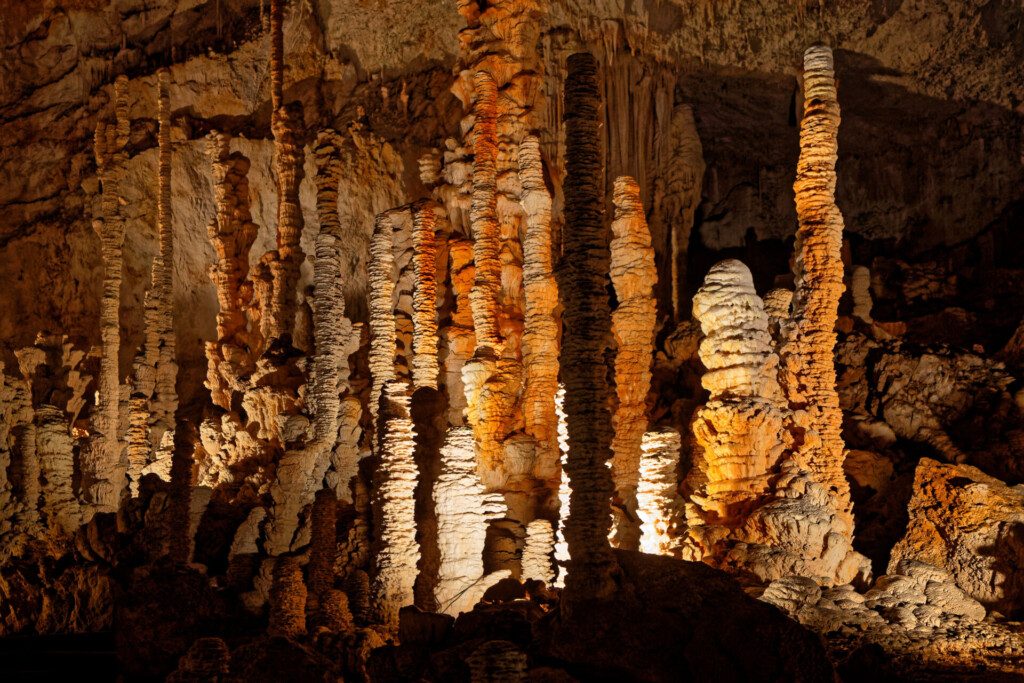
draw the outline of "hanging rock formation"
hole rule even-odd
[[[120,210],[121,194],[119,184],[125,175],[128,158],[126,148],[130,131],[129,110],[127,95],[128,79],[122,76],[115,80],[114,91],[115,122],[97,124],[94,143],[94,151],[102,189],[99,217],[94,218],[93,227],[101,241],[104,269],[103,291],[100,309],[100,326],[102,345],[101,367],[98,382],[98,403],[95,424],[97,435],[84,454],[86,498],[92,509],[98,512],[109,512],[117,508],[123,487],[124,471],[121,464],[119,355],[120,351],[120,305],[122,274],[122,252],[125,235],[125,223]]]
[[[611,524],[610,499],[613,489],[611,473],[606,465],[611,456],[612,431],[605,355],[611,339],[610,312],[606,293],[609,256],[602,187],[603,161],[598,131],[601,103],[596,59],[586,52],[569,56],[565,101],[567,177],[565,182],[566,222],[559,287],[564,307],[564,334],[560,366],[565,390],[564,410],[567,417],[569,451],[565,466],[571,488],[570,511],[563,530],[571,557],[566,582],[567,597],[604,598],[614,591],[615,562],[607,539]]]
[[[476,472],[476,449],[472,431],[466,428],[450,428],[441,451],[441,471],[433,490],[433,497],[437,518],[437,536],[440,553],[439,580],[435,594],[439,608],[442,612],[453,615],[468,611],[476,604],[490,586],[509,575],[506,570],[485,575],[483,557],[489,521],[505,517],[505,505],[501,495],[486,493]]]
[[[636,492],[640,474],[641,446],[647,427],[647,396],[650,389],[656,319],[656,303],[654,297],[657,275],[651,243],[638,186],[633,178],[622,176],[615,179],[614,189],[615,219],[612,223],[611,258],[610,273],[618,304],[612,315],[612,333],[616,343],[615,378],[618,403],[613,419],[614,428],[612,469],[617,498],[623,508],[616,510],[613,542],[618,547],[634,550],[639,547],[640,533],[637,511]]]
[[[674,319],[681,322],[683,310],[681,299],[685,282],[686,245],[688,245],[697,208],[701,201],[705,168],[702,145],[697,130],[692,106],[683,104],[673,110],[670,126],[678,143],[672,153],[666,174],[664,191],[665,195],[663,209],[670,235],[671,281],[672,287],[671,299]]]

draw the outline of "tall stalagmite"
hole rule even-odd
[[[304,151],[300,135],[302,124],[302,111],[298,104],[288,105],[284,104],[284,63],[283,8],[286,0],[271,0],[270,20],[271,32],[271,50],[270,65],[272,102],[271,125],[274,138],[274,169],[276,176],[278,199],[277,222],[277,251],[261,265],[266,265],[272,280],[270,310],[264,312],[264,335],[271,340],[292,332],[295,320],[296,304],[296,289],[300,268],[304,258],[300,242],[304,221],[299,199],[299,188],[303,175]]]
[[[640,534],[636,495],[640,472],[641,446],[648,426],[646,401],[651,382],[651,364],[653,360],[656,317],[656,303],[653,292],[657,281],[655,258],[638,185],[632,177],[620,176],[614,182],[615,219],[612,223],[611,258],[610,274],[618,304],[612,315],[612,332],[616,343],[615,376],[618,405],[613,417],[614,435],[612,443],[613,458],[612,471],[617,496],[622,507],[615,516],[614,542],[619,547],[636,550],[639,546]]]
[[[118,506],[126,472],[121,462],[119,354],[120,350],[120,328],[119,313],[122,277],[122,251],[125,235],[125,222],[120,210],[121,195],[119,185],[125,176],[128,157],[126,150],[130,133],[129,108],[127,96],[128,78],[122,75],[115,80],[114,88],[115,124],[100,122],[96,128],[94,150],[102,188],[100,216],[93,219],[93,228],[100,237],[104,269],[103,290],[100,308],[100,329],[102,352],[98,382],[98,405],[94,426],[98,432],[85,457],[86,499],[96,512],[113,511]]]
[[[413,335],[413,383],[416,388],[424,387],[437,388],[439,368],[438,363],[438,333],[436,268],[437,248],[435,236],[437,217],[434,202],[424,201],[413,208],[413,243],[414,247],[413,262],[415,281],[413,296],[414,326]]]
[[[392,227],[392,223],[386,212],[376,216],[370,247],[370,258],[368,263],[370,330],[369,368],[372,379],[370,406],[376,430],[383,387],[388,383],[396,379],[395,360],[397,354],[395,317],[393,300],[395,285]]]
[[[414,458],[414,431],[409,409],[408,386],[402,381],[388,381],[383,388],[377,440],[379,462],[374,475],[371,501],[374,521],[373,566],[371,587],[374,615],[377,620],[392,627],[397,627],[400,607],[413,604],[419,550],[416,537],[415,502],[414,494],[418,472]]]
[[[554,273],[551,225],[552,200],[544,181],[539,139],[532,135],[525,138],[519,148],[519,170],[522,189],[520,202],[526,218],[526,228],[524,240],[523,282],[525,291],[525,322],[522,343],[525,383],[522,401],[526,432],[537,440],[538,457],[551,461],[544,466],[554,471],[558,471],[557,417],[555,411],[555,398],[558,388],[559,321],[557,316],[558,288]]]
[[[337,438],[341,385],[348,380],[347,357],[351,325],[346,317],[342,278],[341,227],[337,207],[341,162],[338,154],[340,139],[332,131],[320,135],[318,149],[317,200],[321,226],[316,242],[314,270],[314,296],[313,327],[315,350],[307,399],[311,412],[314,438],[303,447],[289,450],[277,465],[277,478],[271,489],[274,504],[269,511],[265,549],[271,554],[283,553],[291,546],[301,510],[312,503],[330,463],[330,455]]]
[[[599,134],[601,107],[597,61],[588,53],[578,53],[568,57],[568,74],[565,87],[565,111],[567,177],[565,183],[566,225],[563,235],[563,261],[559,270],[565,332],[561,359],[562,377],[565,388],[564,408],[567,418],[569,449],[566,465],[571,491],[570,513],[563,529],[571,557],[566,582],[567,598],[603,598],[614,592],[617,569],[608,540],[611,523],[610,499],[613,491],[612,475],[606,464],[611,456],[611,430],[610,394],[605,357],[611,336],[606,274],[609,270],[608,234],[604,223],[603,158]]]
[[[472,609],[486,590],[498,580],[509,576],[508,572],[495,572],[485,577],[483,555],[489,521],[505,517],[506,508],[501,495],[496,493],[486,494],[476,470],[476,449],[472,432],[466,428],[455,427],[449,430],[441,451],[441,470],[433,492],[437,521],[437,539],[440,552],[439,579],[435,593],[439,610],[454,615]]]
[[[799,225],[796,236],[795,288],[791,316],[783,330],[784,341],[780,350],[782,369],[781,379],[792,409],[796,428],[807,433],[797,445],[796,462],[811,474],[812,478],[830,491],[842,527],[837,530],[851,540],[853,523],[849,487],[843,471],[845,448],[841,435],[842,417],[836,385],[834,354],[836,339],[835,327],[843,284],[842,240],[843,218],[835,199],[840,113],[831,49],[815,45],[804,54],[804,111],[800,135],[801,148],[794,187]]]

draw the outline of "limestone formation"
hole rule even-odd
[[[100,314],[100,332],[102,347],[101,365],[98,380],[98,402],[95,421],[96,438],[87,452],[85,480],[86,499],[94,511],[103,512],[115,510],[119,503],[125,471],[121,464],[119,355],[120,351],[120,305],[123,261],[122,252],[125,236],[125,223],[120,207],[122,191],[119,186],[125,175],[128,156],[126,149],[130,131],[127,76],[120,76],[114,83],[115,123],[97,123],[94,144],[94,152],[102,189],[99,216],[94,217],[93,227],[100,239],[103,259],[104,275]]]
[[[554,585],[555,575],[552,562],[555,545],[555,533],[550,521],[543,519],[535,519],[527,525],[525,544],[522,557],[522,578],[538,580],[550,585]]]
[[[470,682],[475,683],[524,683],[528,680],[527,667],[527,655],[512,642],[500,640],[492,640],[483,643],[471,653],[467,659],[470,671]]]
[[[685,279],[685,246],[689,241],[697,208],[701,200],[705,167],[701,142],[696,126],[692,106],[683,104],[675,108],[672,113],[671,126],[676,135],[677,145],[673,152],[665,182],[665,214],[669,221],[672,294],[671,292],[672,308],[675,320],[680,321],[683,308],[681,301]]]
[[[681,557],[685,522],[684,503],[679,493],[679,461],[681,442],[679,433],[671,428],[648,432],[643,435],[642,454],[639,464],[639,484],[637,494],[637,514],[640,524],[639,548],[642,552]]]
[[[397,354],[395,321],[393,300],[395,284],[392,229],[391,219],[386,214],[379,214],[375,221],[368,265],[370,319],[369,324],[370,337],[369,368],[372,379],[370,406],[375,428],[384,385],[396,379],[395,358]]]
[[[635,549],[639,548],[640,532],[637,517],[636,490],[640,475],[641,446],[647,427],[647,396],[650,389],[656,319],[656,304],[653,293],[657,280],[654,256],[638,186],[633,178],[623,176],[615,179],[614,189],[615,219],[612,223],[611,258],[610,274],[618,304],[612,314],[612,333],[616,344],[615,367],[615,381],[618,403],[613,418],[614,429],[612,470],[617,497],[622,508],[615,516],[614,542],[617,547]]]
[[[270,608],[268,630],[269,635],[279,635],[293,638],[306,634],[306,618],[305,611],[307,592],[298,558],[290,556],[281,556],[274,561],[273,577],[270,593]]]
[[[782,340],[781,334],[784,324],[789,320],[793,296],[793,291],[783,288],[776,288],[767,292],[763,299],[765,312],[768,317],[769,330],[777,350]]]
[[[325,488],[317,491],[311,513],[310,553],[307,569],[307,592],[306,609],[307,617],[311,617],[315,625],[321,625],[326,621],[329,602],[337,597],[329,594],[334,588],[334,566],[338,556],[337,533],[337,500],[331,490]],[[344,606],[347,612],[347,597]]]
[[[871,293],[871,273],[869,269],[863,266],[854,266],[850,278],[851,297],[853,301],[853,308],[852,313],[855,318],[869,324],[873,322],[871,312],[873,303]]]
[[[599,135],[600,91],[596,59],[588,53],[578,53],[569,57],[564,106],[566,134],[567,177],[565,183],[566,227],[563,233],[563,262],[559,287],[564,309],[564,334],[560,366],[565,390],[564,410],[567,416],[569,451],[565,467],[571,488],[570,511],[564,530],[571,558],[566,583],[567,596],[607,597],[614,589],[615,564],[608,541],[612,479],[606,463],[611,458],[611,431],[610,397],[604,357],[610,342],[610,312],[606,293],[609,256],[602,189],[603,161]]]
[[[500,571],[485,576],[483,556],[489,522],[504,517],[506,510],[501,494],[486,493],[476,471],[476,451],[472,431],[467,428],[450,428],[441,451],[441,470],[432,492],[437,519],[437,536],[440,553],[439,578],[435,594],[440,611],[452,615],[471,610],[488,588],[509,573]]]
[[[836,531],[848,539],[852,539],[853,524],[848,484],[843,473],[844,445],[841,434],[842,418],[836,386],[836,374],[833,356],[836,344],[835,326],[843,283],[842,244],[843,218],[835,202],[836,174],[840,113],[833,67],[832,50],[817,45],[807,50],[804,56],[804,110],[800,136],[801,150],[794,187],[798,220],[795,269],[796,284],[790,317],[783,330],[784,342],[780,350],[783,369],[781,376],[797,428],[807,433],[796,446],[795,461],[810,473],[813,479],[829,491],[839,523]]]
[[[79,503],[74,494],[73,483],[75,474],[73,441],[64,411],[54,406],[44,405],[35,410],[35,454],[38,461],[42,484],[41,489],[42,511],[48,525],[72,534],[79,526],[81,519]]]
[[[430,202],[422,202],[413,209],[413,243],[414,247],[413,264],[415,279],[415,287],[413,295],[414,326],[413,335],[413,387],[437,387],[439,369],[438,358],[437,284],[436,277],[436,215],[434,205]]]
[[[551,225],[551,198],[544,181],[539,139],[528,135],[519,146],[519,169],[522,192],[519,199],[526,217],[526,230],[524,240],[523,282],[525,293],[525,314],[522,351],[525,374],[522,401],[526,432],[537,440],[540,459],[550,461],[558,460],[557,419],[555,412],[555,397],[558,387],[558,356],[560,327],[557,314],[558,302],[558,288],[554,273],[554,260]],[[555,471],[561,468],[553,462],[545,462],[544,468]]]
[[[415,506],[414,492],[416,487],[417,470],[414,458],[414,432],[409,410],[407,386],[404,382],[390,381],[383,388],[377,440],[379,464],[374,475],[372,498],[374,526],[374,542],[371,587],[373,615],[379,622],[397,628],[399,608],[413,603],[413,590],[419,557],[416,535]]]
[[[905,534],[892,550],[889,568],[890,574],[904,561],[924,562],[944,569],[966,593],[983,604],[1004,614],[1010,614],[1024,607],[1024,575],[1020,572],[1021,526],[1024,522],[1024,493],[1019,486],[1011,487],[971,466],[945,464],[923,457],[915,472],[912,494],[908,507],[909,524]]]

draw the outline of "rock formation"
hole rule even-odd
[[[93,218],[93,227],[101,241],[104,271],[100,321],[102,352],[99,378],[97,414],[95,419],[96,437],[86,452],[86,496],[91,509],[101,513],[117,509],[123,486],[124,471],[121,464],[120,411],[120,319],[119,315],[123,264],[122,252],[125,236],[125,223],[121,213],[121,190],[118,185],[124,177],[128,156],[126,149],[130,132],[129,109],[127,91],[128,79],[122,76],[115,81],[114,96],[115,123],[97,123],[94,144],[94,153],[102,188],[99,216]]]
[[[441,449],[441,470],[434,487],[433,497],[437,519],[437,536],[440,553],[439,580],[435,594],[440,611],[453,615],[468,611],[476,604],[490,586],[509,574],[504,571],[485,575],[483,557],[489,521],[504,518],[506,510],[501,494],[487,494],[476,472],[476,450],[472,431],[466,428],[451,428]]]
[[[276,559],[273,570],[273,579],[270,591],[270,608],[268,634],[290,637],[298,637],[306,632],[306,618],[305,611],[307,592],[298,558],[289,556],[283,556]]]
[[[397,353],[395,319],[393,302],[395,282],[392,229],[391,220],[386,213],[378,215],[375,221],[368,265],[370,320],[369,324],[370,336],[369,367],[373,383],[370,398],[370,406],[375,428],[383,389],[387,383],[396,379],[395,360]]]
[[[697,130],[692,105],[680,105],[672,111],[671,127],[676,133],[677,146],[673,151],[664,187],[665,199],[664,212],[669,221],[680,220],[679,224],[670,223],[671,295],[673,318],[680,322],[683,309],[681,302],[685,280],[685,252],[684,245],[688,244],[693,226],[696,211],[701,199],[705,169],[702,145]]]
[[[570,511],[563,530],[571,557],[566,585],[567,596],[602,597],[614,591],[614,562],[608,541],[612,479],[606,463],[610,458],[612,436],[608,386],[604,358],[610,342],[610,312],[606,294],[609,254],[601,188],[603,161],[598,135],[600,103],[597,61],[589,53],[578,53],[569,57],[564,108],[565,113],[567,176],[565,184],[566,227],[563,233],[563,261],[560,271],[559,289],[563,304],[564,335],[560,363],[565,391],[564,409],[567,419],[569,450],[565,467],[571,488]]]
[[[644,433],[641,458],[639,464],[639,482],[637,494],[637,513],[640,523],[639,547],[642,552],[680,557],[685,518],[684,503],[679,494],[679,461],[681,442],[679,433],[672,428]]]
[[[617,497],[623,509],[616,511],[613,541],[618,548],[635,549],[639,548],[640,532],[637,517],[636,490],[640,475],[641,446],[647,427],[647,396],[650,389],[656,318],[656,304],[653,293],[657,280],[654,256],[638,186],[632,178],[624,176],[615,179],[614,187],[615,219],[612,223],[610,274],[618,303],[612,314],[612,333],[616,344],[615,367],[615,381],[618,403],[613,419],[614,430],[612,470]]]
[[[436,215],[434,205],[428,201],[420,204],[413,209],[413,263],[415,279],[415,287],[413,295],[414,324],[413,337],[413,387],[437,387],[439,369],[438,358],[437,287],[436,276]]]

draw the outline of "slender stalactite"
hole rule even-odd
[[[472,201],[470,213],[474,249],[475,277],[470,297],[478,349],[489,349],[497,353],[500,340],[498,325],[498,295],[501,278],[501,267],[499,259],[500,235],[496,204],[496,159],[498,154],[496,121],[498,92],[494,79],[487,72],[479,71],[474,78],[475,92],[473,146]]]
[[[274,138],[274,168],[278,191],[277,230],[277,253],[266,261],[272,281],[270,311],[264,312],[264,334],[269,339],[275,339],[292,332],[296,310],[296,289],[301,265],[304,259],[300,241],[304,223],[299,197],[299,187],[303,176],[304,150],[300,136],[302,113],[300,105],[285,105],[283,92],[284,72],[283,9],[286,0],[271,0],[271,51],[270,64],[272,103],[271,126]]]
[[[615,371],[618,405],[613,417],[615,433],[612,443],[613,459],[612,468],[617,497],[622,507],[617,513],[614,540],[618,547],[634,550],[639,547],[640,537],[636,494],[640,473],[641,447],[648,424],[646,402],[651,382],[651,366],[654,350],[654,335],[657,311],[653,291],[657,281],[655,258],[638,185],[632,177],[620,176],[614,182],[615,219],[612,224],[611,259],[610,273],[618,304],[612,315],[612,331],[616,344]]]
[[[383,388],[377,440],[379,461],[373,480],[372,505],[374,524],[374,539],[371,589],[374,616],[378,621],[391,627],[397,627],[400,607],[413,604],[419,551],[416,537],[415,498],[417,471],[414,456],[414,431],[410,413],[406,382],[390,381]]]
[[[313,328],[315,348],[307,399],[312,414],[313,438],[303,447],[290,450],[283,456],[277,467],[277,478],[271,489],[274,504],[269,511],[265,549],[271,554],[283,553],[291,546],[298,523],[298,513],[311,503],[322,484],[338,434],[341,384],[347,382],[347,351],[352,325],[345,316],[345,305],[341,274],[341,227],[337,209],[338,184],[341,172],[338,137],[328,132],[321,136],[318,151],[317,197],[321,226],[316,242],[314,269],[314,295]],[[346,369],[343,377],[341,369],[344,365]]]
[[[125,174],[128,157],[126,151],[130,130],[127,94],[128,78],[120,75],[114,85],[115,124],[101,122],[96,128],[94,149],[102,190],[100,216],[94,219],[93,226],[100,238],[104,268],[103,290],[100,308],[100,331],[102,350],[98,383],[98,407],[94,423],[98,433],[86,460],[87,499],[96,512],[112,511],[117,508],[124,483],[125,469],[121,464],[119,354],[120,350],[120,329],[119,314],[122,274],[122,252],[125,235],[125,222],[120,210],[121,195],[119,185]]]
[[[369,367],[372,379],[370,406],[376,430],[381,395],[386,384],[396,379],[395,360],[397,354],[395,321],[393,300],[395,284],[392,227],[392,222],[385,212],[376,217],[370,248],[370,259],[368,264],[370,327]]]
[[[435,237],[437,215],[433,202],[425,201],[413,207],[413,263],[415,282],[413,297],[414,328],[413,333],[413,383],[415,388],[426,387],[437,389],[439,368],[438,363],[438,333],[436,269],[437,247]]]
[[[614,592],[617,569],[607,540],[611,524],[610,500],[613,490],[612,475],[606,464],[611,456],[611,428],[610,395],[605,358],[611,338],[610,315],[607,293],[609,262],[608,234],[604,223],[603,156],[599,134],[601,103],[597,61],[588,53],[578,53],[568,57],[568,74],[565,86],[564,118],[566,134],[565,226],[559,288],[564,307],[564,335],[561,362],[569,443],[566,466],[571,490],[570,514],[563,528],[571,557],[566,582],[566,595],[571,599],[606,597]]]
[[[675,108],[672,115],[671,125],[677,141],[667,174],[665,190],[665,214],[669,219],[673,318],[680,322],[683,305],[683,289],[686,277],[685,269],[686,259],[685,248],[689,241],[697,208],[701,201],[704,172],[706,168],[700,138],[697,130],[692,106],[683,104]]]
[[[836,385],[834,358],[838,305],[844,288],[842,256],[843,217],[835,201],[836,175],[840,113],[833,67],[832,51],[823,45],[807,49],[804,58],[804,111],[800,135],[801,148],[794,187],[799,225],[796,236],[795,289],[790,320],[784,325],[784,341],[780,353],[783,365],[782,382],[793,410],[796,429],[813,435],[800,440],[796,455],[797,463],[831,493],[846,539],[852,538],[852,515],[849,486],[843,471],[845,448],[841,434],[842,417]]]
[[[555,544],[555,533],[550,521],[543,519],[536,519],[527,524],[526,539],[522,559],[522,578],[538,580],[552,586],[555,579],[552,562],[552,556]]]
[[[525,321],[522,345],[525,381],[522,401],[526,432],[537,440],[538,457],[550,461],[542,464],[542,470],[560,471],[555,408],[555,398],[558,388],[558,351],[559,347],[558,288],[554,275],[551,227],[551,198],[544,181],[539,139],[535,136],[527,136],[519,147],[519,166],[522,189],[520,200],[526,219],[523,276],[525,295]]]

